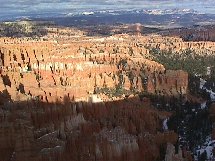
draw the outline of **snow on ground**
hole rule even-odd
[[[202,103],[201,104],[201,109],[205,109],[207,106],[207,102],[206,101]]]
[[[206,82],[204,79],[200,78],[200,87],[198,88],[203,89],[204,86]]]
[[[210,95],[211,101],[215,101],[215,92],[213,92],[210,88],[210,90],[205,87],[204,86],[207,81],[203,80],[205,79],[200,78],[200,87],[198,88],[205,90],[206,90],[206,93],[207,91]]]
[[[169,118],[166,118],[163,122],[163,130],[166,130],[164,131],[168,130],[168,126],[167,123]]]
[[[40,140],[47,137],[54,135],[54,136],[57,135],[57,131],[56,131],[49,133],[42,136],[37,139]]]
[[[215,92],[214,92],[211,90],[206,89],[206,90],[210,95],[211,101],[215,101]]]
[[[215,101],[215,92],[211,91],[210,93],[211,101]]]
[[[92,103],[99,103],[104,101],[97,95],[92,95],[91,98]]]
[[[210,160],[214,160],[215,158],[213,155],[213,150],[215,147],[215,140],[212,140],[211,136],[210,138],[209,136],[206,140],[206,141],[203,146],[198,146],[197,153],[195,156],[194,155],[196,161],[198,160],[198,153],[200,153],[200,154],[204,153],[205,150],[207,154],[207,159]]]
[[[93,12],[84,12],[81,14],[86,15],[93,15],[95,13]]]

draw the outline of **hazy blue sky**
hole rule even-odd
[[[67,13],[73,13],[79,11],[99,10],[112,9],[129,9],[133,8],[150,9],[157,9],[180,8],[186,8],[193,9],[199,12],[204,13],[215,13],[215,0],[0,0],[0,17],[8,17],[16,15],[17,16],[21,15],[37,14],[54,13],[58,14]]]

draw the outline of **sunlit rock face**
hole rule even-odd
[[[182,71],[166,71],[163,65],[149,59],[145,58],[150,55],[148,49],[137,44],[140,43],[145,46],[154,46],[155,42],[159,46],[159,42],[162,41],[162,37],[151,37],[150,42],[148,37],[139,37],[139,43],[132,42],[133,37],[123,36],[116,37],[113,39],[106,38],[103,42],[98,42],[94,43],[94,39],[86,40],[74,40],[66,41],[62,38],[60,42],[50,41],[19,40],[4,38],[7,40],[2,41],[0,49],[2,69],[2,75],[4,78],[5,85],[17,90],[20,91],[22,86],[22,91],[21,93],[31,97],[42,96],[42,100],[50,102],[63,95],[69,95],[78,99],[86,100],[89,94],[95,93],[95,88],[115,88],[118,86],[126,90],[134,89],[138,91],[143,91],[153,93],[157,92],[163,95],[167,94],[171,95],[186,94],[187,88],[188,77],[186,73]],[[183,43],[179,40],[172,38],[171,41]],[[169,46],[165,44],[162,48],[168,48]],[[5,82],[7,78],[9,82]]]

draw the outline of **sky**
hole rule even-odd
[[[127,9],[167,9],[180,8],[193,9],[200,13],[208,13],[215,14],[215,0],[0,0],[0,17],[22,16],[21,15],[29,16],[32,14],[62,14],[82,12],[86,11],[103,10],[120,9],[124,10]]]

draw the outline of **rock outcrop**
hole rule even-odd
[[[26,95],[26,98],[31,97],[39,97],[42,101],[53,102],[57,99],[62,99],[62,95],[68,95],[78,100],[82,99],[87,100],[89,94],[93,94],[96,88],[107,88],[112,89],[118,87],[128,90],[135,90],[141,92],[158,93],[162,95],[173,95],[186,94],[187,88],[188,77],[186,73],[182,71],[165,71],[164,66],[156,62],[150,60],[146,58],[149,53],[148,49],[141,47],[136,43],[132,43],[126,40],[125,37],[116,39],[105,39],[101,42],[89,39],[89,41],[83,40],[72,42],[68,41],[66,45],[62,38],[62,40],[58,42],[48,41],[32,41],[21,42],[14,39],[8,39],[4,44],[2,40],[0,48],[2,67],[1,73],[4,83],[7,88],[17,89],[18,92]],[[148,37],[139,37],[141,41],[148,40]],[[145,46],[156,44],[147,42]],[[153,38],[154,41],[159,41],[159,38]],[[132,37],[128,37],[128,39],[133,39]],[[14,96],[12,100],[16,100]]]

